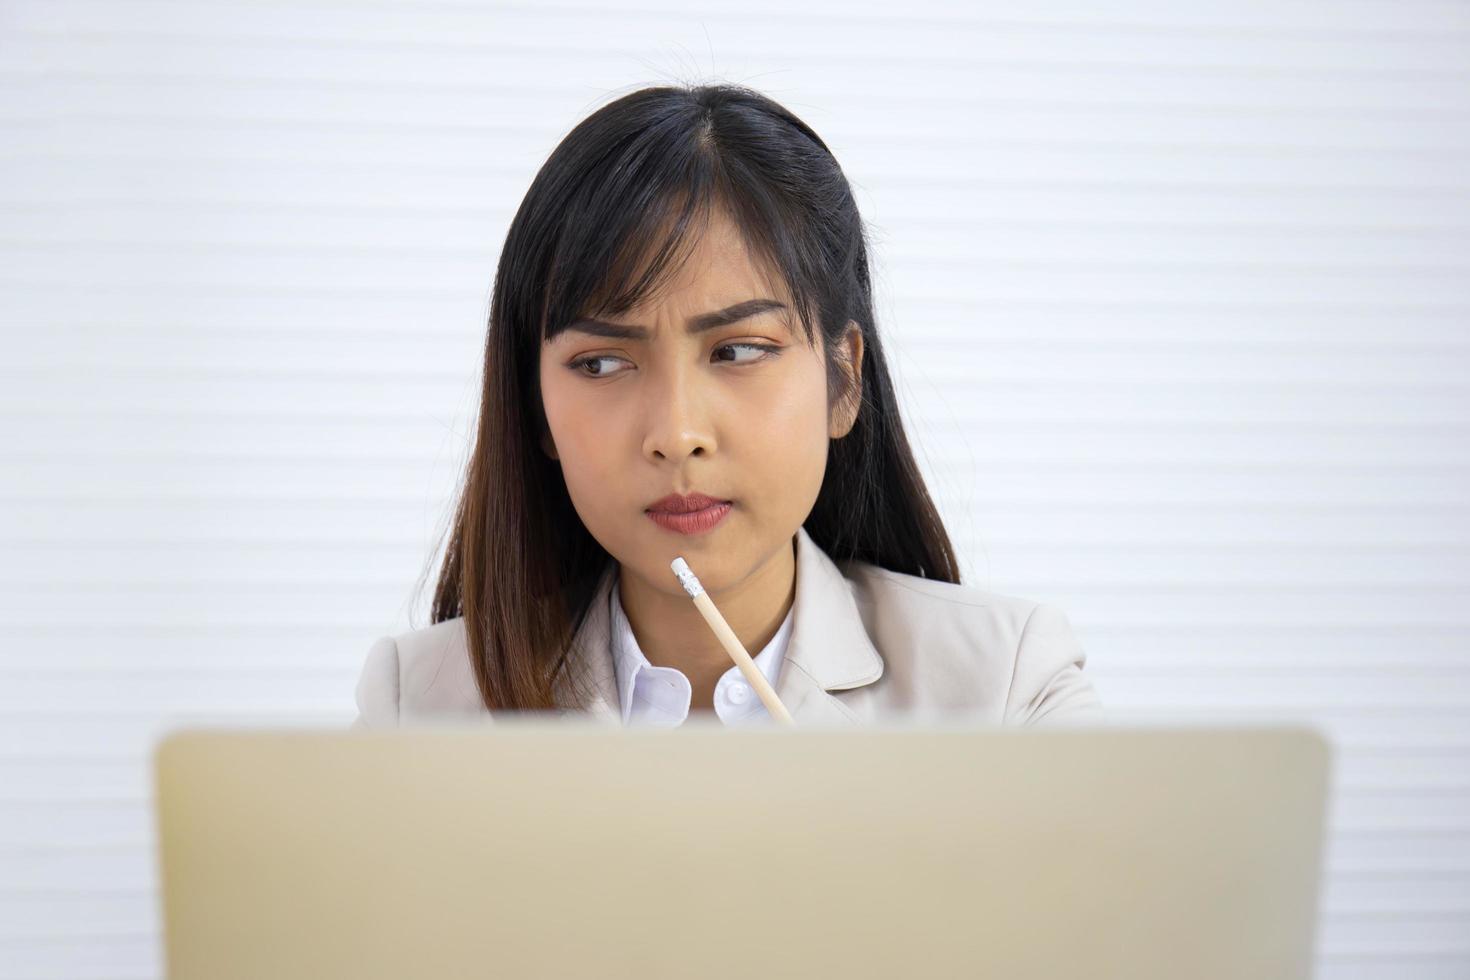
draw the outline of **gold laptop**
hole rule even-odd
[[[627,728],[531,715],[494,724],[369,731],[178,729],[156,744],[154,767],[167,967],[171,980],[448,978],[935,978],[1306,979],[1312,971],[1330,747],[1316,729],[1283,724],[1227,727],[1076,726],[1026,729],[927,723],[835,729],[731,728],[693,721],[678,729]]]

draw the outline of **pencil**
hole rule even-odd
[[[727,652],[761,700],[772,718],[787,725],[794,725],[794,720],[764,675],[756,665],[722,615],[715,606],[684,558],[678,556],[671,564],[673,572]]]

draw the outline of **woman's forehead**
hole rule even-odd
[[[681,327],[689,320],[711,315],[748,302],[761,301],[784,308],[775,313],[790,311],[792,304],[791,296],[782,276],[773,273],[769,266],[754,259],[743,249],[695,250],[667,280],[623,310],[591,310],[585,315],[616,320],[631,325],[654,327],[661,321],[670,321]]]
[[[636,235],[616,249],[602,282],[591,288],[583,301],[564,311],[566,318],[559,323],[547,323],[543,342],[555,342],[573,325],[590,320],[633,328],[624,339],[639,340],[631,334],[641,329],[650,333],[683,335],[686,322],[751,300],[771,300],[786,308],[764,314],[758,322],[766,326],[778,324],[793,337],[802,333],[793,294],[780,265],[760,244],[751,241],[728,208],[716,199],[706,208],[694,208],[681,235],[675,238],[675,216],[666,213],[655,234]],[[601,336],[620,336],[615,332],[601,331]]]
[[[686,231],[656,296],[641,297],[639,306],[657,305],[661,300],[704,302],[701,293],[768,293],[785,291],[782,279],[768,258],[748,242],[744,232],[723,207],[715,207],[704,221],[695,221]],[[647,273],[654,249],[648,248],[626,283],[636,283]]]

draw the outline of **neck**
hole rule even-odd
[[[688,676],[696,690],[712,689],[715,682],[734,663],[697,608],[670,573],[673,590],[653,586],[625,566],[618,567],[618,586],[622,606],[640,649],[653,665],[677,668]],[[710,598],[752,658],[774,638],[795,600],[795,536],[748,576],[716,591],[701,579]]]

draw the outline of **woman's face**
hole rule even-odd
[[[623,567],[663,593],[682,592],[669,564],[683,555],[710,593],[737,584],[789,542],[812,509],[824,478],[829,440],[847,434],[856,416],[856,397],[828,411],[828,391],[820,336],[815,350],[808,346],[781,277],[763,273],[728,216],[716,210],[690,257],[661,297],[612,321],[647,336],[616,338],[570,327],[542,346],[539,380],[549,431],[543,435],[542,450],[560,463],[572,503],[589,531]],[[668,494],[702,493],[734,504],[721,522],[703,533],[688,535],[662,527],[645,513],[651,504]],[[770,300],[783,305],[692,333],[690,321],[755,300]],[[852,372],[860,378],[861,332],[850,323],[845,347]]]

